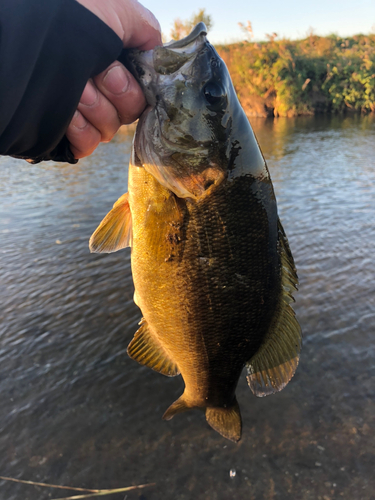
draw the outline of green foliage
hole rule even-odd
[[[206,13],[204,8],[192,15],[190,19],[183,21],[182,22],[179,18],[175,19],[173,27],[171,31],[171,38],[174,40],[178,40],[188,35],[195,26],[200,22],[204,22],[209,32],[213,24],[212,21],[212,17]]]
[[[252,103],[256,102],[258,107],[253,105],[254,114],[271,114],[283,116],[291,116],[329,111],[342,112],[349,109],[365,112],[375,111],[375,34],[354,36],[349,38],[341,38],[335,35],[320,37],[312,34],[305,39],[296,41],[277,40],[276,35],[269,38],[269,42],[257,43],[242,43],[217,47],[218,51],[227,64],[237,92],[245,107],[252,107]]]

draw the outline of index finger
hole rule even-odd
[[[158,45],[162,45],[161,30],[159,22],[151,12],[136,0],[130,0],[129,5],[130,8],[125,19],[126,24],[125,35],[123,39],[124,47],[135,47],[141,50],[150,50]]]
[[[159,23],[152,13],[136,0],[76,0],[96,15],[110,27],[121,39],[125,48],[128,47],[138,48],[142,50],[149,50],[162,43],[161,36],[161,31]]]

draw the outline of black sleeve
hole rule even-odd
[[[101,72],[118,57],[122,49],[122,41],[108,26],[88,10],[74,0],[0,0],[0,155],[7,155],[37,161],[48,159],[76,162],[69,148],[69,143],[64,135],[74,113],[86,83],[89,78]]]

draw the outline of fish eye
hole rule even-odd
[[[213,105],[221,103],[223,98],[225,95],[222,88],[216,83],[214,82],[210,82],[204,87],[203,92],[205,97],[207,101],[210,105]]]

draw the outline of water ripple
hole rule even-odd
[[[125,351],[140,318],[140,310],[134,305],[129,250],[106,256],[88,254],[88,239],[113,202],[126,191],[131,132],[119,134],[112,143],[101,146],[95,155],[74,165],[42,163],[37,166],[7,158],[0,158],[0,294],[2,307],[0,313],[0,470],[5,475],[92,488],[109,488],[133,483],[158,482],[157,488],[144,493],[146,499],[183,499],[274,498],[332,498],[334,487],[340,497],[369,500],[374,489],[372,419],[374,414],[375,350],[375,126],[374,117],[347,116],[252,121],[270,169],[278,200],[279,209],[297,264],[301,284],[295,307],[304,332],[304,348],[300,366],[291,384],[280,395],[260,400],[251,397],[243,379],[239,384],[238,395],[244,419],[244,436],[239,446],[227,443],[206,426],[203,416],[188,412],[167,423],[161,421],[162,412],[182,393],[181,380],[164,378],[130,360]],[[48,498],[49,493],[23,486],[2,484],[0,496],[8,500]],[[229,477],[229,470],[236,470],[235,482]]]

